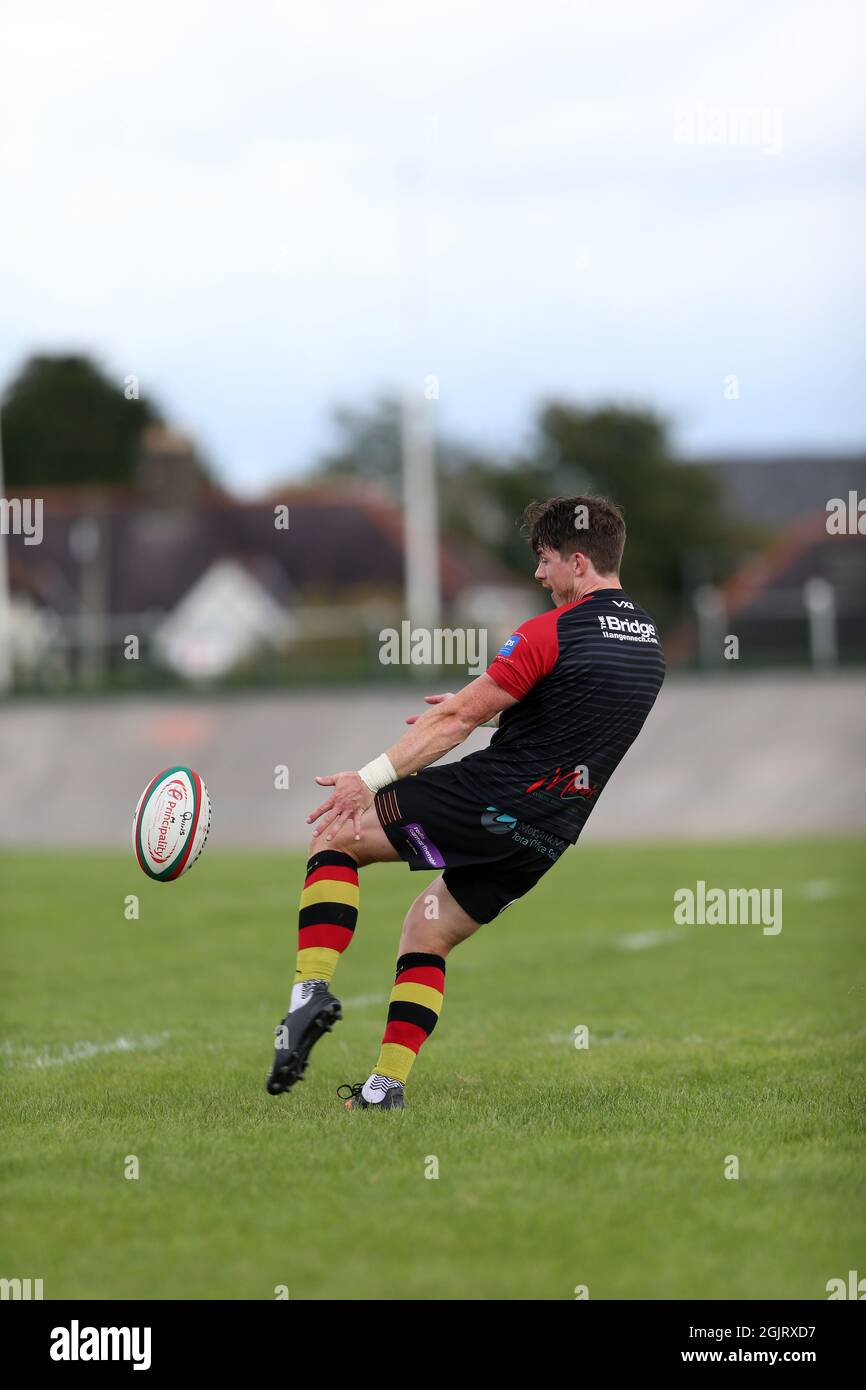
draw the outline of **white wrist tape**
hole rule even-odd
[[[374,794],[383,788],[398,780],[396,772],[387,754],[383,753],[358,770],[358,774],[368,787]]]

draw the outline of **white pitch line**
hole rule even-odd
[[[839,895],[839,886],[837,882],[830,880],[810,880],[803,883],[802,895],[806,900],[817,901],[830,899]]]
[[[342,999],[341,1002],[345,1007],[354,1008],[361,1008],[384,1004],[388,1001],[388,996],[382,993],[371,993]]]
[[[588,1041],[590,1047],[607,1045],[625,1041],[631,1041],[630,1035],[617,1031],[611,1034],[602,1036],[590,1033]],[[545,1041],[551,1044],[574,1043],[574,1032],[570,1033],[551,1033],[546,1035]],[[588,1049],[574,1049],[580,1051]]]
[[[686,933],[679,927],[656,930],[650,930],[631,934],[619,939],[616,944],[618,950],[633,951],[648,949],[660,945],[671,944],[685,939]]]
[[[0,1046],[0,1054],[35,1068],[56,1066],[88,1059],[103,1054],[131,1052],[141,1050],[152,1050],[161,1046],[171,1035],[168,1031],[160,1034],[137,1037],[120,1037],[108,1043],[97,1043],[82,1041],[60,1045],[59,1052],[41,1051],[29,1046],[20,1047],[10,1042],[3,1042]]]

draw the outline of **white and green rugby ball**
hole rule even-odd
[[[161,772],[148,783],[134,812],[132,837],[135,854],[142,871],[153,879],[164,882],[176,879],[192,867],[202,852],[209,832],[211,820],[211,802],[204,780],[196,771],[184,766],[175,766]]]

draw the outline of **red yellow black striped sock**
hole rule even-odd
[[[442,1008],[445,983],[445,960],[441,956],[425,953],[410,953],[400,957],[397,964],[395,984],[391,992],[386,1027],[378,1060],[374,1070],[376,1074],[392,1078],[405,1083],[421,1046],[433,1031]]]
[[[313,979],[330,981],[340,956],[351,942],[357,919],[359,896],[358,864],[354,858],[339,851],[323,851],[315,854],[308,861],[305,881],[300,899],[298,948],[295,983]]]

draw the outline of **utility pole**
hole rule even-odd
[[[0,695],[8,692],[12,684],[11,618],[6,528],[0,526]],[[0,500],[5,496],[2,438],[2,410],[0,410]]]
[[[440,584],[438,542],[438,506],[433,435],[429,416],[430,406],[421,393],[419,384],[406,389],[403,400],[402,421],[403,494],[406,614],[412,624],[430,629],[438,625],[440,604],[439,591]]]
[[[413,626],[435,629],[440,620],[439,526],[434,433],[435,398],[429,399],[424,382],[432,373],[432,363],[423,361],[426,348],[426,221],[424,215],[424,169],[421,162],[402,167],[397,173],[403,213],[401,221],[402,305],[404,360],[406,365],[401,418],[402,491],[404,546],[404,599],[406,616]]]
[[[803,592],[809,625],[810,650],[812,665],[816,668],[827,668],[838,664],[838,644],[836,598],[833,585],[823,577],[813,576],[805,581]]]

